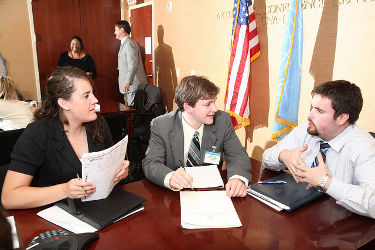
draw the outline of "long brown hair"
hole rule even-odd
[[[18,100],[16,89],[16,88],[13,81],[10,77],[2,76],[0,82],[0,98],[4,100]]]
[[[34,121],[49,119],[57,118],[57,117],[61,120],[63,125],[69,124],[68,120],[64,116],[58,103],[58,99],[61,98],[65,100],[69,100],[72,94],[76,89],[75,79],[84,79],[90,82],[91,87],[93,83],[92,80],[86,73],[79,69],[71,66],[67,66],[65,67],[57,67],[48,80],[46,86],[46,99],[42,103],[41,107],[35,111],[34,116]],[[83,124],[88,132],[89,130],[93,135],[93,140],[103,142],[104,140],[104,136],[102,133],[102,125],[100,119],[96,119],[96,120],[89,122]]]

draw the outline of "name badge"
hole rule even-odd
[[[221,154],[220,153],[210,152],[207,151],[205,154],[204,162],[207,163],[217,165],[220,163]]]

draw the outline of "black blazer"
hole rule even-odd
[[[34,176],[33,180],[31,185],[39,187],[49,186],[67,182],[77,177],[77,172],[81,177],[81,162],[73,149],[64,131],[60,120],[57,118],[55,119],[43,120],[31,123],[27,126],[25,130],[18,140],[11,155],[12,160],[8,169],[14,171]],[[103,127],[102,132],[105,138],[104,142],[93,141],[92,134],[87,131],[87,136],[89,152],[96,152],[107,148],[113,145],[112,139],[108,125],[102,117],[98,116],[102,123]]]

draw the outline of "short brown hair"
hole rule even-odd
[[[181,111],[185,111],[183,106],[186,102],[189,106],[194,107],[198,100],[203,99],[215,98],[219,92],[219,88],[205,77],[199,76],[187,76],[182,79],[179,84],[176,88],[175,93],[175,102],[177,103],[178,107]]]
[[[123,28],[126,33],[130,35],[131,31],[131,27],[128,21],[124,20],[121,20],[117,22],[116,21],[115,26],[116,26],[120,29]]]
[[[350,124],[354,124],[358,120],[363,104],[363,100],[360,88],[353,83],[345,80],[337,80],[335,81],[329,81],[321,84],[315,87],[312,91],[312,95],[318,94],[326,97],[330,99],[332,104],[332,108],[335,110],[334,116],[334,120],[340,115],[344,113],[350,114],[348,120]]]

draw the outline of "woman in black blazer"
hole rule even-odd
[[[34,114],[35,122],[28,125],[14,147],[12,157],[4,183],[1,199],[4,209],[32,208],[52,203],[68,197],[76,199],[95,192],[95,187],[92,183],[81,180],[77,175],[81,176],[81,164],[80,159],[84,153],[99,151],[107,148],[113,145],[112,138],[108,126],[103,118],[95,113],[96,98],[93,94],[92,81],[82,70],[71,67],[58,67],[48,80],[46,90],[47,96],[41,107]],[[114,180],[116,182],[124,178],[128,175],[129,162],[124,160],[122,169],[116,176]]]

